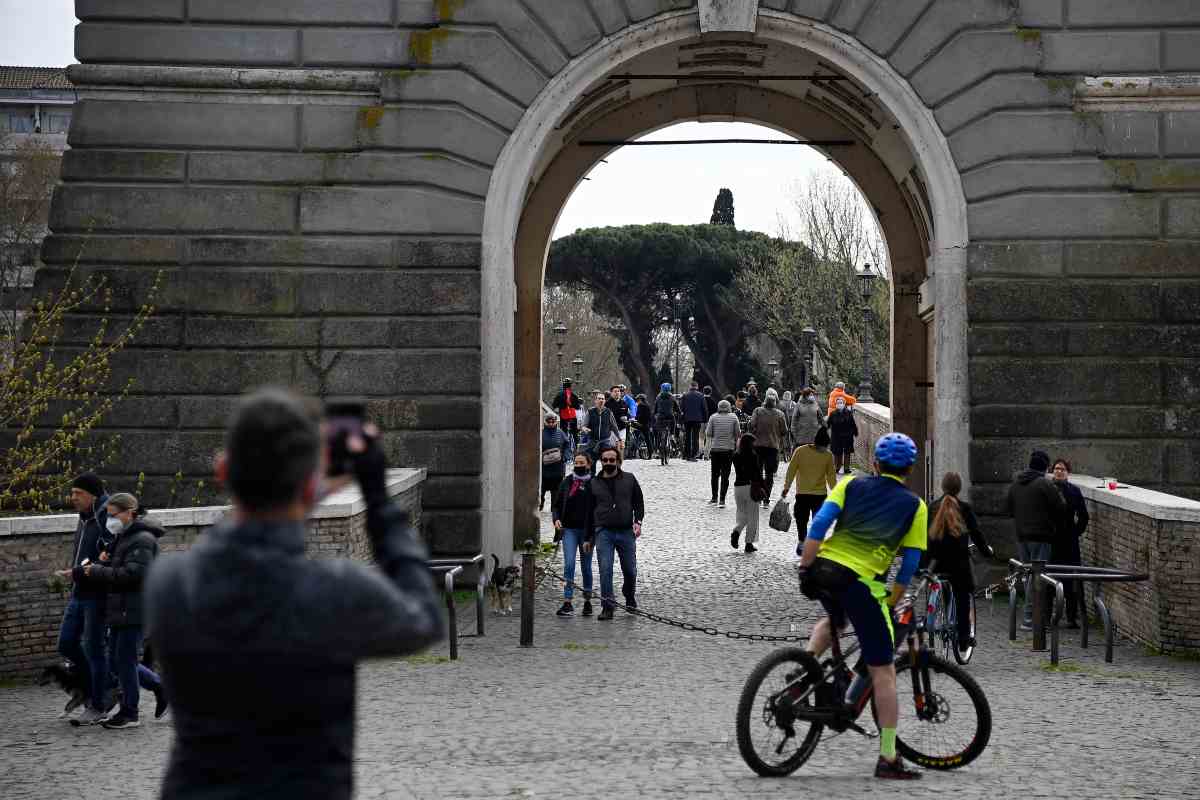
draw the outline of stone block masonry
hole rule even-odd
[[[70,563],[77,516],[70,515],[0,518],[0,680],[26,680],[35,677],[41,668],[60,659],[56,649],[59,629],[71,586],[52,575]],[[367,533],[365,508],[356,487],[329,496],[314,512],[309,522],[306,549],[309,558],[345,558],[370,563],[372,555]],[[226,515],[228,507],[171,509],[151,515],[165,526],[167,532],[160,541],[161,557],[190,548],[212,526]],[[395,503],[408,512],[413,523],[428,538],[428,533],[422,523],[422,497],[426,476],[425,469],[396,469],[389,472],[388,489]]]

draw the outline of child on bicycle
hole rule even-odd
[[[955,604],[959,651],[965,651],[975,645],[971,618],[971,599],[976,587],[970,558],[968,537],[989,558],[995,554],[985,539],[970,505],[957,497],[962,489],[961,475],[948,471],[941,481],[943,496],[932,503],[929,511],[931,519],[928,531],[928,550],[922,560],[922,567],[934,561],[937,573],[947,577],[952,587]]]
[[[818,599],[831,616],[817,623],[810,636],[809,651],[818,657],[829,647],[833,634],[828,618],[833,618],[839,630],[852,623],[873,684],[880,737],[880,756],[874,773],[878,779],[919,779],[920,773],[907,767],[896,752],[896,732],[899,713],[896,684],[894,634],[890,609],[903,595],[926,547],[928,511],[924,502],[903,485],[917,459],[917,447],[909,436],[892,432],[879,439],[874,452],[875,475],[847,477],[834,488],[814,518],[801,548],[800,575],[801,592],[810,599]],[[899,550],[904,558],[889,596],[885,583],[886,575]],[[832,523],[837,522],[836,530],[826,538]]]

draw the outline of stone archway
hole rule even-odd
[[[601,43],[568,64],[531,105],[502,152],[491,181],[484,218],[482,276],[483,355],[483,528],[487,548],[507,548],[527,534],[536,491],[514,494],[519,486],[536,486],[536,464],[515,447],[521,436],[536,436],[540,367],[542,278],[550,231],[569,193],[602,153],[574,146],[586,135],[620,140],[683,119],[749,119],[810,139],[853,138],[859,146],[830,154],[859,185],[877,209],[887,239],[897,291],[893,297],[893,381],[897,426],[938,441],[935,470],[955,468],[966,474],[968,441],[965,281],[966,204],[946,139],[913,89],[884,62],[852,38],[825,26],[761,9],[753,39],[741,32],[699,31],[696,11],[661,16]],[[761,54],[760,65],[771,59],[773,75],[817,71],[840,78],[837,91],[812,91],[813,82],[769,81],[769,73],[738,72],[689,80],[611,80],[611,75],[655,75],[678,69],[681,53],[712,53],[708,62],[736,62],[744,49]],[[936,307],[931,336],[918,316],[922,305]],[[923,398],[931,377],[935,388],[932,410]],[[921,303],[921,286],[935,295]]]

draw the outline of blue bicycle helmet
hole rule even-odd
[[[672,389],[672,383],[662,383],[660,386],[660,391],[666,392],[670,392]]]
[[[893,432],[885,435],[877,441],[874,452],[874,459],[881,464],[898,469],[910,468],[916,461],[918,452],[915,442],[908,436],[902,433]]]

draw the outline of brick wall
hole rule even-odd
[[[74,538],[74,516],[3,519],[4,528],[0,528],[0,680],[33,678],[42,667],[59,659],[56,651],[58,631],[71,586],[52,574],[70,563]],[[309,525],[306,550],[309,558],[347,558],[370,562],[371,552],[365,526],[365,512],[354,490],[348,503],[345,495],[336,495],[318,509]],[[169,510],[160,515],[167,533],[160,541],[161,553],[185,551],[215,522],[224,517],[225,507]],[[423,470],[396,470],[391,481],[394,502],[410,513],[414,525],[420,529]]]

